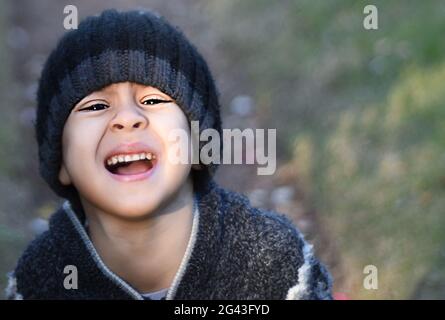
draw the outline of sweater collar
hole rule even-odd
[[[206,186],[195,192],[195,202],[192,229],[187,248],[179,268],[169,289],[166,298],[167,300],[178,299],[186,299],[208,284],[207,280],[211,275],[218,258],[217,254],[222,235],[220,220],[222,214],[219,187],[211,180]],[[84,213],[72,206],[70,202],[66,201],[58,212],[50,221],[51,231],[62,253],[70,258],[74,265],[79,262],[82,267],[83,283],[92,284],[87,290],[95,290],[95,288],[106,288],[111,295],[117,298],[143,299],[140,293],[124,280],[112,272],[103,262],[93,245],[85,229],[83,222]],[[99,298],[101,293],[96,293]]]

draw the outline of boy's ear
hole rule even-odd
[[[71,184],[71,180],[69,175],[64,164],[65,163],[62,163],[58,178],[62,185],[69,185]]]

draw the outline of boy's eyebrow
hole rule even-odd
[[[142,96],[145,96],[153,94],[154,95],[158,95],[163,97],[167,99],[172,99],[170,96],[158,89],[153,87],[144,87],[140,89],[140,92],[142,92]]]
[[[147,92],[142,92],[142,94],[140,94],[141,98],[143,98],[152,95],[156,95],[164,99],[173,100],[172,98],[165,94],[161,92],[154,91],[151,91]]]
[[[102,97],[108,93],[106,91],[111,88],[104,88],[104,89],[94,92],[85,97],[76,104],[74,108],[83,106],[85,104],[95,100],[101,100],[105,101],[106,100]],[[172,100],[175,101],[171,97],[158,89],[154,87],[146,86],[148,87],[143,87],[139,89],[142,92],[141,97],[142,98],[149,95],[158,95],[166,99]]]

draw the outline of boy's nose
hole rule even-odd
[[[134,128],[143,128],[147,127],[148,123],[147,117],[134,108],[125,108],[125,110],[119,111],[112,120],[110,124],[111,130],[131,130]]]

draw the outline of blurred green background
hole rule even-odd
[[[36,84],[44,60],[63,32],[63,7],[71,3],[78,7],[80,19],[110,7],[128,9],[144,7],[156,10],[180,27],[207,59],[220,89],[225,127],[277,128],[278,169],[276,175],[269,177],[255,175],[255,169],[247,166],[222,166],[217,179],[225,186],[247,194],[255,204],[287,213],[315,245],[319,255],[334,275],[336,297],[354,299],[445,299],[445,214],[445,42],[442,38],[445,30],[445,3],[441,1],[372,1],[378,8],[378,30],[364,30],[363,25],[365,1],[268,1],[264,0],[208,1],[201,0],[143,1],[40,1],[0,1],[0,118],[2,122],[0,130],[0,275],[11,270],[24,247],[44,226],[46,219],[60,203],[39,177],[37,171],[37,151],[32,130]],[[368,290],[363,287],[365,265],[375,265],[378,269],[378,290]],[[7,277],[1,276],[0,287],[5,288]]]

